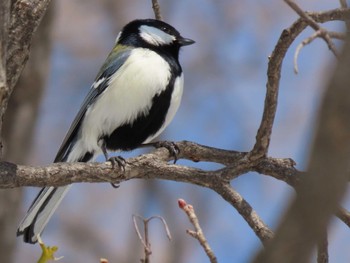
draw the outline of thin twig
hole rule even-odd
[[[294,1],[290,0],[285,0],[286,3],[302,18],[308,23],[308,25],[312,27],[315,31],[320,31],[319,36],[323,38],[326,42],[329,48],[338,59],[339,55],[333,42],[327,30],[323,28],[309,15],[300,8]]]
[[[140,230],[136,221],[136,218],[139,218],[144,224],[144,218],[140,216],[136,215],[133,215],[132,217],[133,219],[134,227],[139,239],[143,245],[144,249],[145,257],[143,261],[144,262],[148,262],[149,258],[149,254],[150,256],[152,253],[150,248],[146,241],[145,242],[146,236],[145,239],[142,237]],[[145,230],[145,235],[147,234]]]
[[[346,208],[341,207],[337,210],[336,215],[341,221],[343,221],[350,229],[350,212],[345,209]]]
[[[185,212],[188,217],[190,222],[191,222],[195,229],[195,231],[191,230],[186,230],[186,232],[194,238],[198,240],[200,244],[204,249],[205,252],[210,260],[211,263],[217,263],[217,260],[215,255],[208,243],[200,226],[199,221],[195,213],[194,209],[192,205],[186,203],[186,201],[182,199],[178,199],[178,204],[181,209]]]
[[[149,240],[149,236],[148,225],[151,220],[155,219],[159,219],[162,223],[166,232],[166,234],[169,240],[171,240],[171,235],[167,224],[164,218],[160,216],[153,216],[147,219],[139,215],[133,215],[132,217],[133,219],[134,227],[139,239],[143,245],[144,249],[144,254],[145,254],[144,258],[140,261],[144,263],[148,263],[150,262],[149,258],[152,253],[151,249],[151,245]],[[137,218],[143,222],[144,234],[144,238],[143,238],[137,223],[135,218]]]
[[[166,232],[167,237],[170,242],[172,239],[172,237],[168,226],[165,220],[162,216],[156,216],[158,215],[154,216],[153,216],[148,219],[147,220],[147,221],[151,221],[153,219],[159,219],[162,223]]]
[[[162,17],[160,9],[160,6],[158,0],[152,0],[152,7],[154,11],[155,17],[157,20],[161,20],[161,21],[163,20]]]
[[[291,0],[284,0],[298,15],[302,18],[316,31],[320,29],[320,27],[317,22],[316,22],[305,12],[293,1]]]
[[[297,64],[298,57],[300,52],[303,47],[309,44],[314,40],[319,37],[321,37],[324,32],[325,31],[319,31],[319,30],[315,32],[311,36],[303,40],[298,46],[294,55],[294,71],[297,75],[298,73],[298,62]],[[345,34],[343,34],[338,32],[328,31],[328,35],[332,38],[343,40],[345,39]]]
[[[233,189],[229,183],[220,182],[216,182],[216,185],[211,187],[215,191],[235,208],[245,220],[260,240],[265,247],[274,236],[274,234],[264,222],[252,207],[238,192]]]

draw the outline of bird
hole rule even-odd
[[[179,52],[181,47],[196,43],[191,39],[183,37],[174,27],[165,22],[154,19],[136,19],[125,25],[116,38],[115,45],[105,60],[68,131],[53,162],[91,162],[99,155],[103,154],[107,160],[115,161],[122,166],[124,161],[122,157],[108,159],[108,152],[129,151],[149,144],[166,128],[173,118],[179,107],[182,96],[184,83],[182,67],[179,62]],[[71,186],[71,185],[56,187],[44,187],[37,195],[17,229],[17,236],[23,235],[23,242],[35,244],[43,231],[49,220]]]

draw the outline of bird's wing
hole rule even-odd
[[[124,46],[119,46],[114,48],[107,58],[105,62],[102,66],[89,92],[85,98],[81,106],[79,111],[71,125],[59,149],[54,162],[60,162],[65,161],[73,145],[82,122],[84,118],[85,114],[87,110],[104,91],[108,86],[109,81],[111,77],[124,63],[130,55],[131,49]]]

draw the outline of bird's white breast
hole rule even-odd
[[[157,94],[161,93],[166,87],[171,76],[170,67],[168,63],[158,54],[150,50],[141,48],[133,49],[128,58],[115,74],[109,81],[109,87],[101,94],[97,100],[87,111],[82,126],[80,138],[70,155],[73,159],[74,150],[78,155],[84,144],[85,151],[96,152],[100,152],[100,148],[97,143],[100,136],[110,134],[118,127],[124,124],[130,123],[142,113],[147,113],[152,105],[152,98]],[[176,103],[171,105],[163,130],[173,117],[179,105],[182,92],[182,78],[176,81],[176,85],[171,101]],[[103,133],[101,129],[103,126]]]

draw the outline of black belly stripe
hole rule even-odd
[[[132,123],[123,125],[114,130],[111,135],[102,137],[106,143],[107,149],[114,151],[119,150],[125,151],[134,149],[138,147],[149,137],[157,133],[164,123],[170,105],[173,88],[174,87],[175,77],[170,82],[168,86],[164,91],[157,95],[153,97],[152,101],[152,105],[149,111],[146,115],[141,115],[136,118]]]

